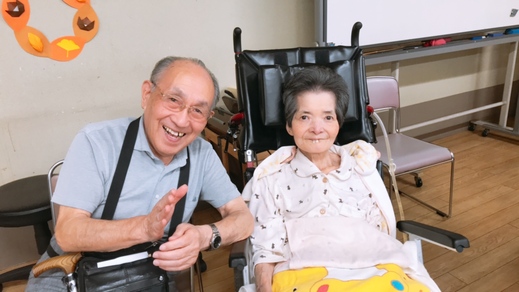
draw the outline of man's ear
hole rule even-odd
[[[145,109],[150,98],[151,98],[152,88],[153,90],[153,85],[150,80],[145,80],[142,85],[141,88],[141,108]]]
[[[293,132],[292,129],[288,124],[287,122],[286,125],[286,131],[287,131],[289,135],[293,136]]]

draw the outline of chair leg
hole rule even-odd
[[[454,161],[454,156],[451,152],[452,159],[451,164],[451,170],[450,185],[449,204],[449,208],[448,217],[449,219],[452,215],[453,196],[453,192],[454,176],[454,165],[455,159]]]
[[[33,227],[34,229],[38,252],[41,256],[46,250],[50,242],[51,237],[52,237],[50,229],[48,225],[48,221],[43,223],[39,223],[34,225]]]
[[[401,191],[400,190],[400,195],[404,196],[410,199],[435,211],[436,211],[437,214],[443,217],[449,218],[450,216],[450,215],[427,203],[413,196],[408,194]]]
[[[418,203],[427,207],[435,211],[439,215],[446,218],[450,218],[452,215],[453,195],[454,173],[454,156],[451,152],[451,167],[450,182],[449,193],[448,214],[431,205],[413,196],[403,192],[399,190],[399,194],[413,200]],[[391,198],[394,190],[393,182],[390,178],[389,185],[389,194]],[[416,177],[416,173],[411,173],[412,175]]]
[[[451,166],[450,182],[449,193],[449,200],[448,213],[446,213],[415,197],[410,195],[403,192],[400,192],[400,194],[409,198],[435,211],[439,215],[446,218],[450,218],[452,215],[453,194],[454,172],[454,156],[451,154],[452,155]]]

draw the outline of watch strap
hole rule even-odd
[[[221,236],[219,231],[215,224],[211,223],[208,225],[210,226],[212,230],[212,234],[211,239],[209,245],[209,250],[213,250],[218,248],[220,246],[221,242]],[[219,242],[218,241],[218,246],[215,247],[215,239],[218,238]]]

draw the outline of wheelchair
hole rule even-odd
[[[309,66],[318,65],[329,67],[343,78],[348,86],[349,101],[345,121],[338,134],[337,144],[341,146],[359,139],[371,143],[376,143],[375,128],[377,124],[371,110],[368,110],[369,102],[364,59],[362,50],[359,46],[359,35],[362,24],[358,21],[352,28],[351,46],[315,47],[302,47],[283,49],[253,50],[241,50],[241,28],[234,28],[233,36],[238,97],[238,107],[243,116],[238,135],[239,161],[245,165],[244,177],[245,183],[252,178],[257,162],[256,155],[262,152],[275,150],[282,146],[295,145],[293,138],[286,132],[282,96],[283,84],[292,74]],[[398,221],[397,229],[411,237],[419,247],[421,239],[435,243],[460,252],[469,246],[468,239],[459,234],[411,221]],[[233,245],[229,259],[229,266],[234,269],[234,277],[236,292],[240,287],[252,283],[254,272],[247,261],[252,249],[247,239]],[[382,164],[379,160],[377,168],[382,176]],[[416,249],[421,253],[421,248]]]

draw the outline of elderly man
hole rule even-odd
[[[211,116],[219,94],[218,84],[214,76],[199,59],[167,57],[157,63],[149,79],[143,82],[141,91],[143,114],[138,123],[138,130],[123,188],[112,220],[101,219],[127,129],[134,118],[126,118],[87,125],[75,138],[66,156],[52,201],[60,207],[51,248],[58,254],[65,252],[108,252],[124,249],[141,243],[157,241],[161,239],[165,241],[153,255],[153,264],[167,271],[180,271],[194,264],[200,251],[217,248],[220,243],[225,245],[248,237],[252,231],[253,219],[237,188],[233,185],[211,145],[199,136]],[[223,219],[210,225],[193,225],[188,222],[199,200],[207,201],[218,210]],[[38,278],[30,277],[27,290],[47,291],[52,290],[61,291],[65,289],[61,281],[62,272],[48,272]],[[186,195],[182,222],[172,236],[168,237],[169,224],[177,202]],[[187,158],[190,166],[189,183],[177,188],[180,170],[186,163]],[[40,260],[47,259],[52,251],[47,251]]]

